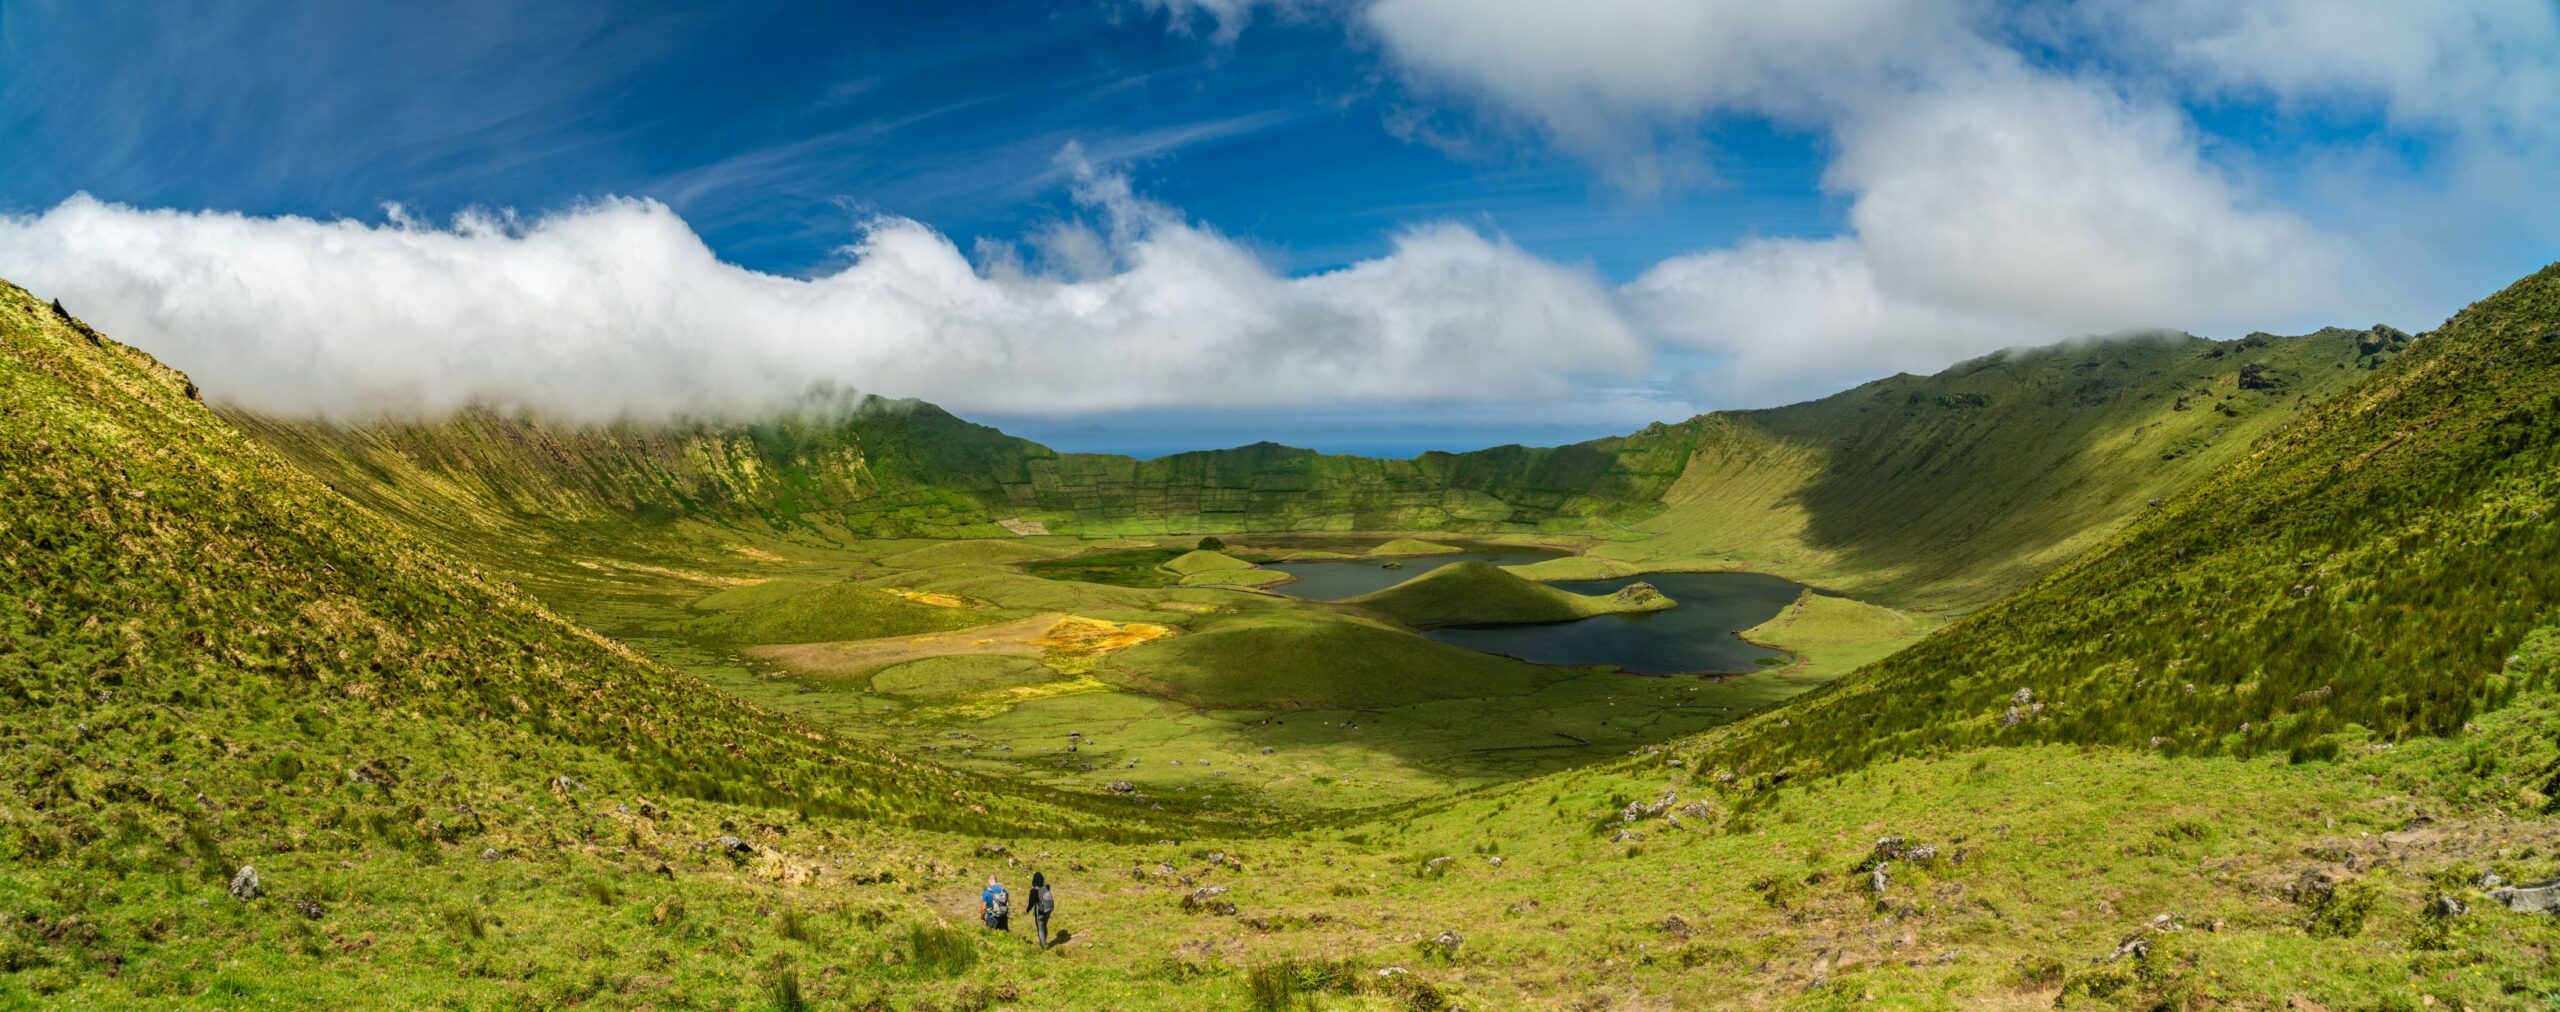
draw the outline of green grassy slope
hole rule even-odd
[[[710,613],[685,623],[685,632],[705,642],[728,645],[796,644],[949,631],[1016,618],[1028,613],[979,606],[945,607],[916,602],[877,588],[847,583],[816,584],[797,581],[778,581],[725,590],[696,601],[694,608]]]
[[[2560,616],[2560,464],[2560,266],[2465,309],[2353,392],[2313,409],[2204,482],[2146,515],[2113,541],[2015,595],[1733,737],[1730,754],[1757,767],[1849,767],[1881,756],[2026,741],[2108,742],[2185,753],[2324,755],[2458,730],[2476,714],[2550,676],[2501,670],[2527,632]]]
[[[1477,624],[1521,624],[1569,621],[1599,615],[1668,609],[1675,604],[1648,585],[1637,584],[1611,595],[1581,595],[1551,587],[1482,562],[1462,562],[1435,569],[1385,589],[1342,602],[1389,617],[1411,628]]]
[[[81,790],[155,799],[178,777],[253,794],[263,769],[279,763],[341,771],[406,756],[439,756],[521,782],[567,772],[704,798],[924,824],[1102,827],[1104,819],[1011,796],[873,748],[851,746],[718,693],[560,618],[497,578],[445,559],[244,438],[194,401],[185,378],[6,287],[0,289],[0,452],[9,473],[0,490],[0,593],[17,605],[0,611],[0,673],[16,812],[36,812],[43,831],[83,831]],[[91,782],[66,779],[62,772],[106,756],[149,757]],[[423,830],[434,818],[412,811],[396,820]]]
[[[1802,405],[1696,419],[1697,450],[1662,514],[1637,526],[1656,537],[1599,547],[1594,554],[1647,566],[1698,558],[1733,560],[1895,606],[1963,610],[1979,606],[2101,540],[2127,519],[2245,452],[2253,441],[2356,383],[2407,344],[2406,334],[2378,328],[2216,342],[2180,335],[2076,343],[1996,354],[1927,377],[1897,376]]]

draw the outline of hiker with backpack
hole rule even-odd
[[[991,876],[982,895],[982,922],[986,927],[1009,932],[1009,894],[996,878]]]
[[[1042,873],[1034,872],[1028,906],[1033,918],[1039,946],[1044,950],[1049,946],[1050,938],[1048,923],[1054,908],[1054,896]]]

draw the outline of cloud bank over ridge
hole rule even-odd
[[[756,273],[720,261],[677,214],[657,202],[613,198],[533,220],[481,213],[438,228],[394,212],[385,223],[134,209],[79,196],[39,215],[0,219],[0,271],[187,371],[215,398],[263,412],[323,416],[432,415],[475,404],[586,419],[755,414],[820,384],[934,401],[959,412],[1072,414],[1169,407],[1251,408],[1363,402],[1499,401],[1567,397],[1577,380],[1639,375],[1651,351],[1596,275],[1545,261],[1468,227],[1436,224],[1402,232],[1386,255],[1318,275],[1282,277],[1240,244],[1130,193],[1125,180],[1077,164],[1077,197],[1102,226],[1064,225],[1031,238],[1033,268],[1008,247],[985,248],[974,262],[946,237],[911,219],[876,218],[849,248],[847,267],[807,280]]]

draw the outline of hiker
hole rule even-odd
[[[996,878],[991,876],[982,894],[982,921],[986,927],[1009,932],[1009,894]]]
[[[1045,950],[1049,945],[1050,935],[1048,925],[1054,906],[1053,894],[1042,873],[1035,871],[1028,900],[1028,908],[1034,920],[1035,930],[1040,948]]]

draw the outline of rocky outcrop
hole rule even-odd
[[[2517,912],[2532,913],[2560,913],[2560,878],[2539,885],[2497,888],[2489,893],[2489,897]]]

